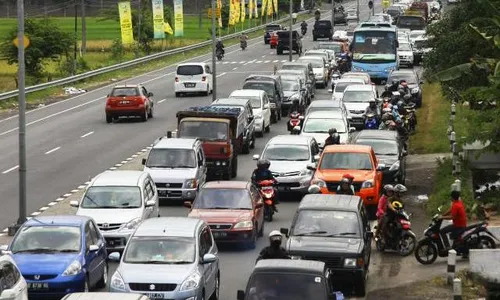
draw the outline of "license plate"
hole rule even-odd
[[[114,246],[115,245],[115,241],[107,241],[107,244],[110,246]]]
[[[227,237],[227,233],[225,232],[212,232],[212,233],[214,237],[214,238],[221,237]]]
[[[194,83],[184,83],[184,84],[186,88],[195,87],[196,84]]]
[[[120,104],[130,104],[130,101],[126,100],[122,100],[121,102],[120,100]]]
[[[144,295],[149,297],[151,299],[165,299],[164,294],[160,293],[145,293]]]
[[[27,286],[29,290],[48,290],[49,288],[49,287],[48,283],[27,283]]]

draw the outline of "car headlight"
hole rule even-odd
[[[191,290],[198,288],[200,282],[201,276],[202,275],[198,272],[194,272],[194,273],[187,277],[181,285],[180,290],[180,291],[184,291]]]
[[[326,186],[326,182],[324,180],[320,179],[313,179],[311,183],[312,185],[316,185],[320,187],[321,188],[325,188]]]
[[[354,258],[348,258],[344,259],[344,267],[349,268],[355,268],[357,265],[357,260]]]
[[[359,67],[353,66],[352,65],[352,70],[355,71],[360,72],[364,72],[364,69]]]
[[[127,229],[133,229],[141,222],[141,218],[136,218],[128,222],[125,226]]]
[[[398,170],[400,167],[400,161],[397,161],[393,164],[392,164],[389,170],[390,171]]]
[[[396,69],[393,67],[391,67],[384,70],[386,72],[390,72]]]
[[[373,186],[373,180],[366,180],[368,181],[364,181],[362,184],[361,188],[372,188]]]
[[[63,273],[62,276],[73,276],[78,274],[82,271],[82,267],[80,263],[80,262],[75,260],[69,265]]]
[[[125,284],[122,278],[118,272],[115,272],[111,278],[110,287],[114,289],[121,290],[126,290]]]
[[[309,175],[313,172],[311,170],[305,169],[306,170],[302,170],[299,175],[300,176],[304,176]]]
[[[411,94],[418,94],[419,93],[419,89],[418,88],[414,88],[411,90]]]
[[[194,178],[192,179],[187,179],[185,182],[184,186],[187,188],[193,189],[191,188],[197,188],[198,186],[198,180]]]
[[[300,260],[301,258],[301,256],[291,256],[289,257],[293,260]]]
[[[299,100],[299,95],[296,93],[292,95],[288,98],[292,101],[295,100]]]
[[[243,222],[239,222],[234,225],[234,229],[239,229],[246,228],[244,229],[249,228],[249,229],[253,228],[253,222],[251,221],[241,221]]]

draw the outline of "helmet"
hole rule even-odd
[[[269,237],[269,238],[271,242],[274,241],[280,241],[280,243],[283,237],[279,230],[274,230],[270,232]]]
[[[394,191],[399,193],[403,193],[407,191],[407,189],[404,185],[400,184],[398,184],[394,187]]]
[[[393,79],[392,81],[392,85],[395,86],[395,85],[399,85],[399,81],[397,79]]]
[[[370,104],[375,103],[376,103],[376,100],[372,98],[369,100],[369,102]]]
[[[402,81],[401,84],[401,85],[403,88],[407,87],[407,82],[406,81]]]
[[[354,178],[355,177],[350,174],[345,174],[344,173],[343,178],[346,178],[352,181]]]
[[[395,105],[391,108],[394,110],[398,110],[398,107],[399,106]]]
[[[397,103],[398,108],[399,107],[402,107],[404,104],[405,103],[401,100],[400,99]]]
[[[394,186],[390,184],[387,184],[383,187],[385,191],[394,191]]]
[[[257,167],[262,168],[266,168],[266,169],[270,167],[270,162],[266,159],[259,159],[257,163]]]
[[[328,134],[331,135],[335,133],[337,133],[337,130],[335,128],[331,128],[328,130]]]
[[[384,88],[386,92],[387,91],[388,91],[390,87],[389,83],[388,85],[387,83]]]
[[[342,178],[341,183],[342,184],[346,183],[349,184],[351,183],[349,178],[344,178],[346,177]]]

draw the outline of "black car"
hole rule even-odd
[[[416,95],[416,107],[422,107],[422,91],[420,85],[424,83],[419,77],[417,73],[412,69],[407,69],[403,70],[401,69],[399,70],[393,70],[389,75],[387,82],[390,83],[394,80],[399,80],[397,81],[405,80],[410,88],[412,94],[415,93]]]
[[[404,149],[403,142],[397,132],[398,131],[380,130],[363,130],[352,136],[350,142],[353,144],[358,144],[371,146],[373,148],[380,165],[384,165],[383,174],[383,183],[385,184],[398,182],[397,183],[405,184],[406,174],[406,159],[407,153]]]
[[[282,26],[279,24],[270,24],[266,26],[264,32],[264,42],[265,44],[269,44],[270,43],[271,35],[272,32],[277,31],[282,29]]]
[[[288,49],[290,48],[290,32],[288,31],[277,31],[276,33],[278,36],[278,44],[276,48],[277,54],[278,55],[282,55],[284,50],[290,51],[294,51],[301,56],[302,52],[302,42],[301,37],[297,31],[293,29],[292,34],[292,50]]]
[[[362,199],[358,196],[327,194],[308,194],[302,199],[294,216],[290,230],[282,227],[281,232],[288,237],[286,248],[292,259],[316,260],[325,262],[331,277],[333,288],[346,292],[352,291],[351,286],[354,285],[355,294],[360,297],[364,297],[366,292],[366,282],[371,254],[371,242],[373,235],[370,228]],[[350,286],[348,290],[344,290],[346,286]]]
[[[283,91],[281,85],[281,78],[274,76],[266,76],[264,75],[259,78],[255,78],[249,77],[243,85],[242,89],[248,89],[261,90],[265,91],[270,101],[271,115],[271,122],[275,123],[281,119],[282,107]]]
[[[341,11],[336,11],[334,15],[334,24],[346,24],[348,23],[347,19],[347,15],[346,13]]]
[[[319,38],[327,38],[330,40],[334,39],[333,38],[333,28],[332,24],[330,20],[319,20],[314,23],[313,32],[313,40],[315,41]]]

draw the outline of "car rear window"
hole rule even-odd
[[[267,26],[266,27],[266,31],[273,31],[278,30],[282,27],[279,25],[269,25]]]
[[[139,92],[137,88],[129,87],[125,87],[123,88],[116,88],[112,90],[111,96],[118,97],[134,96],[138,96],[140,95]]]
[[[190,76],[193,75],[198,75],[203,74],[203,67],[199,65],[185,65],[183,66],[179,66],[177,69],[177,74],[180,75]]]

